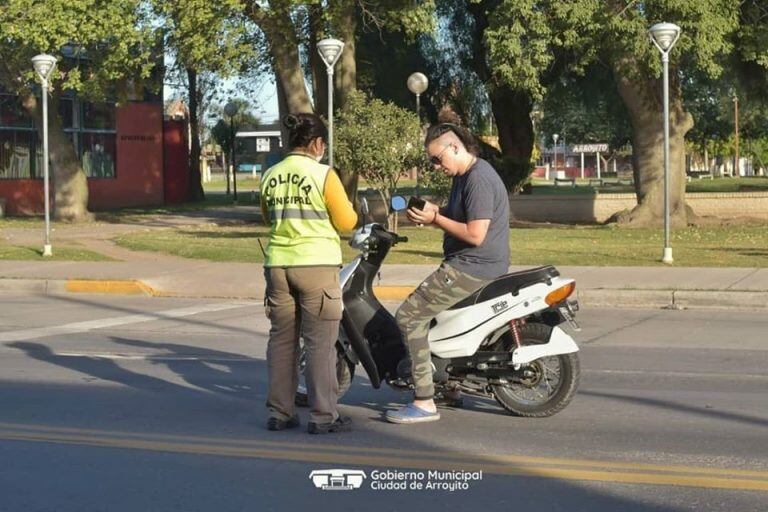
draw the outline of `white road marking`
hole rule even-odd
[[[57,357],[84,357],[96,359],[119,360],[155,361],[162,362],[187,361],[196,361],[214,363],[249,362],[259,362],[245,356],[239,357],[222,357],[202,355],[175,355],[171,356],[161,355],[120,353],[101,353],[79,352],[58,352],[53,355]]]
[[[78,322],[60,325],[10,331],[0,333],[0,342],[18,341],[34,339],[57,335],[80,333],[100,329],[139,323],[152,321],[173,319],[186,317],[204,313],[221,311],[253,305],[251,303],[233,302],[211,304],[195,306],[143,314],[130,315]]]
[[[757,374],[735,373],[696,372],[664,371],[640,370],[625,370],[603,369],[582,369],[582,373],[602,374],[611,375],[645,375],[654,376],[683,377],[715,378],[732,379],[747,379],[768,380],[768,375]]]

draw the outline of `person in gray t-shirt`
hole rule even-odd
[[[501,179],[489,163],[477,157],[477,145],[468,131],[456,125],[446,123],[430,127],[425,138],[425,148],[434,168],[453,179],[451,194],[447,204],[443,207],[427,202],[423,209],[409,208],[406,213],[410,221],[424,225],[432,225],[444,231],[444,260],[440,267],[422,282],[397,311],[396,320],[405,338],[411,356],[415,395],[414,402],[397,410],[387,412],[386,419],[394,423],[415,423],[433,421],[441,418],[435,407],[441,402],[457,407],[461,404],[457,390],[447,390],[442,397],[435,397],[430,350],[428,340],[429,324],[435,316],[465,298],[490,281],[506,273],[509,265],[509,205],[506,190]]]

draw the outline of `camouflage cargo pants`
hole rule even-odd
[[[396,319],[399,327],[405,338],[412,361],[412,373],[415,386],[415,397],[419,400],[431,399],[434,395],[433,373],[430,348],[428,341],[428,331],[431,320],[439,313],[449,308],[490,281],[460,271],[443,262],[438,269],[425,279],[397,310]]]

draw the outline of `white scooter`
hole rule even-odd
[[[435,317],[431,322],[429,337],[436,390],[457,387],[465,393],[495,399],[511,414],[528,417],[547,417],[559,412],[572,400],[578,386],[580,371],[577,344],[558,326],[566,322],[578,331],[574,316],[579,303],[567,300],[575,289],[575,280],[561,277],[553,266],[546,266],[501,276]],[[411,366],[407,348],[394,318],[373,294],[373,282],[390,248],[408,239],[387,230],[379,224],[371,223],[356,230],[349,244],[361,253],[340,271],[344,310],[337,345],[337,373],[340,397],[348,390],[358,363],[363,366],[373,387],[378,389],[383,381],[398,389],[412,389]],[[392,199],[393,210],[403,210],[407,202],[399,196]],[[306,405],[306,394],[302,386],[297,395],[297,404]],[[303,350],[299,363],[302,374],[306,363]]]

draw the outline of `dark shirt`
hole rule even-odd
[[[445,261],[458,270],[485,279],[492,279],[507,273],[510,255],[509,240],[509,201],[506,189],[499,175],[487,161],[478,158],[474,165],[463,175],[453,177],[451,192],[447,205],[441,209],[441,213],[455,221],[465,223],[473,220],[490,219],[488,231],[482,244],[476,247],[446,233],[444,234],[443,249]]]

